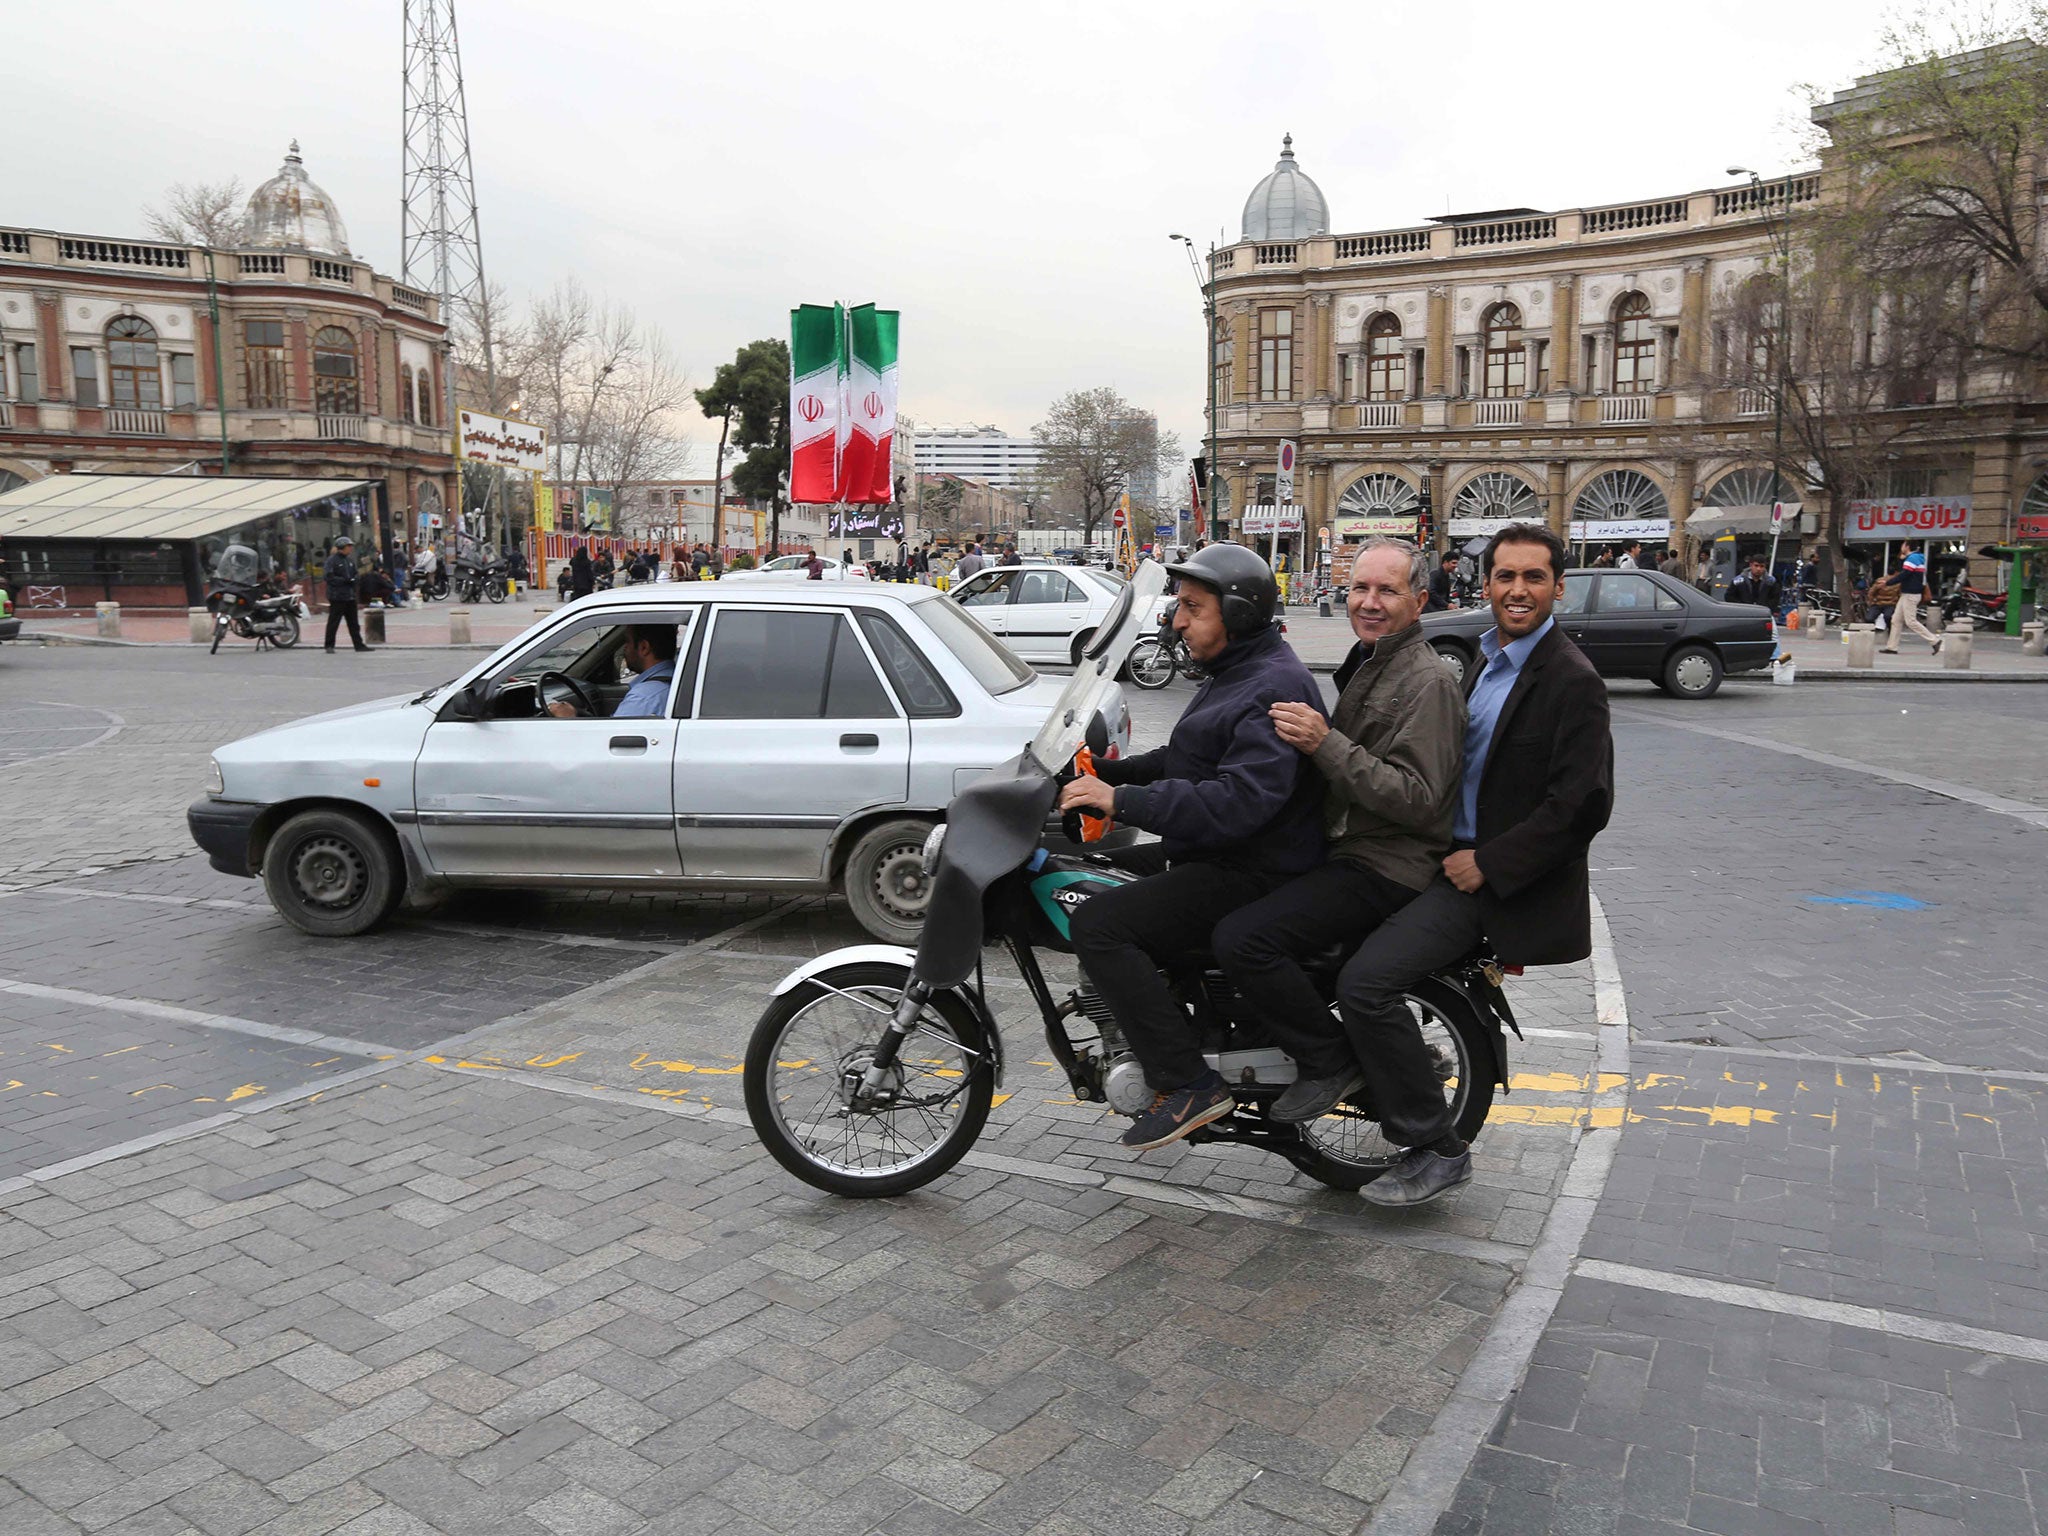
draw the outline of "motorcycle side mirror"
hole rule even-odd
[[[1086,727],[1084,739],[1088,750],[1097,757],[1105,757],[1111,744],[1109,730],[1103,717],[1099,711],[1092,715]]]

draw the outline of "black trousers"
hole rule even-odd
[[[1416,1020],[1402,999],[1403,992],[1422,976],[1462,959],[1480,943],[1484,932],[1481,905],[1476,895],[1462,893],[1441,874],[1423,892],[1381,923],[1341,970],[1336,991],[1339,1011],[1389,1141],[1409,1147],[1424,1147],[1453,1131],[1454,1123]]]
[[[1291,1055],[1303,1077],[1323,1078],[1353,1067],[1355,1052],[1303,968],[1302,961],[1341,944],[1348,955],[1369,933],[1415,898],[1417,893],[1353,859],[1334,858],[1224,918],[1214,933],[1214,950],[1219,966],[1230,978],[1248,1010]]]
[[[339,626],[345,620],[354,648],[365,649],[358,618],[358,604],[353,600],[329,600],[324,645],[327,650],[334,650]]]
[[[1156,843],[1116,854],[1116,863],[1148,877],[1092,898],[1077,908],[1071,922],[1071,937],[1084,974],[1111,1009],[1155,1092],[1170,1092],[1198,1080],[1209,1070],[1186,1012],[1175,1001],[1160,970],[1206,954],[1217,922],[1239,907],[1268,893],[1278,881],[1275,876],[1236,865],[1184,862],[1169,867]]]

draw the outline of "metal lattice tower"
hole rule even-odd
[[[480,326],[489,389],[496,390],[478,215],[476,207],[454,0],[403,0],[404,60],[402,230],[402,276],[406,283],[438,294],[443,322],[452,329],[463,319]],[[452,355],[447,370],[449,423],[454,421],[457,374]]]

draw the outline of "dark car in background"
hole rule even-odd
[[[1770,614],[1761,607],[1720,602],[1676,579],[1646,570],[1569,570],[1553,614],[1558,625],[1590,659],[1603,678],[1648,678],[1678,698],[1704,699],[1716,693],[1725,674],[1768,667],[1776,645]],[[1421,621],[1429,644],[1462,675],[1479,657],[1479,640],[1493,625],[1491,608],[1484,605],[1425,615]]]

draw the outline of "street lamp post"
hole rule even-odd
[[[1781,205],[1773,225],[1773,242],[1780,260],[1773,332],[1773,379],[1772,536],[1769,569],[1775,573],[1782,518],[1778,510],[1782,503],[1781,475],[1784,397],[1789,372],[1785,343],[1785,323],[1790,277],[1789,214],[1793,176],[1788,172],[1780,185]],[[1761,199],[1763,186],[1761,176],[1751,169],[1729,166],[1728,175],[1746,174]]]
[[[1210,245],[1209,266],[1205,277],[1193,240],[1183,234],[1173,234],[1169,236],[1183,245],[1203,296],[1205,340],[1204,368],[1207,376],[1207,446],[1208,484],[1205,489],[1208,498],[1209,534],[1215,536],[1218,474],[1216,435],[1217,398],[1216,394],[1215,345],[1214,243]]]

